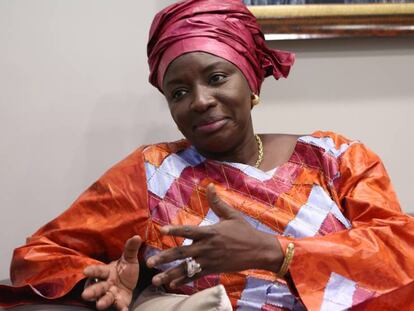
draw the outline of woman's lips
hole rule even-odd
[[[219,120],[213,121],[209,123],[195,126],[195,130],[200,133],[206,134],[211,133],[218,130],[224,126],[227,121],[228,120],[224,118]]]

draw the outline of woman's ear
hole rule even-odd
[[[260,98],[257,94],[253,93],[251,95],[251,106],[252,108],[260,103]]]

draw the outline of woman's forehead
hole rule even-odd
[[[239,69],[229,61],[221,57],[205,52],[190,52],[179,56],[170,63],[165,73],[164,78],[164,86],[170,83],[170,82],[174,77],[191,69],[194,70],[208,71],[217,67],[225,67],[237,70]]]
[[[179,56],[171,62],[167,69],[166,74],[169,68],[178,68],[183,66],[187,66],[189,64],[210,66],[212,64],[226,64],[231,66],[235,66],[233,64],[224,58],[217,56],[207,52],[197,51],[195,52],[191,52],[183,54]]]

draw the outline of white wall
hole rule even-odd
[[[0,0],[0,209],[0,279],[7,278],[12,249],[23,243],[25,238],[46,222],[61,213],[80,193],[110,166],[122,158],[140,144],[173,139],[179,137],[162,96],[147,83],[146,44],[147,34],[152,17],[156,11],[172,1],[58,0]],[[414,70],[414,39],[333,40],[298,42],[279,42],[277,46],[297,51],[298,60],[289,79],[277,83],[269,79],[264,85],[262,98],[263,104],[254,111],[255,126],[259,132],[284,132],[307,133],[317,129],[331,129],[362,140],[383,157],[391,175],[405,210],[414,211],[414,199],[411,195],[411,161],[414,157],[412,116],[414,112],[414,84],[411,75]]]
[[[264,104],[254,112],[256,128],[259,132],[274,131],[308,133],[318,129],[337,131],[351,138],[359,139],[380,155],[392,179],[403,209],[408,212],[414,213],[414,197],[412,193],[412,177],[414,170],[411,164],[414,158],[414,126],[413,122],[414,110],[414,37],[393,39],[358,39],[274,42],[272,46],[297,52],[297,61],[288,79],[275,83],[271,79],[267,79],[262,90]]]

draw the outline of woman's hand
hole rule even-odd
[[[184,237],[194,240],[192,245],[177,247],[163,251],[147,259],[147,264],[150,268],[179,259],[191,257],[201,266],[202,271],[190,278],[187,275],[187,268],[186,261],[153,277],[153,284],[157,286],[164,284],[174,287],[187,283],[204,275],[238,271],[250,269],[264,269],[277,272],[283,260],[283,254],[279,243],[274,235],[268,234],[255,229],[244,219],[242,214],[231,207],[219,198],[216,193],[213,185],[208,185],[207,190],[207,197],[210,207],[220,219],[219,223],[209,226],[167,226],[162,228],[161,232],[168,235]]]
[[[134,236],[127,241],[121,258],[106,265],[96,265],[85,267],[84,274],[89,278],[96,278],[101,281],[89,286],[83,291],[82,298],[89,301],[96,301],[96,306],[98,310],[103,310],[113,305],[119,311],[128,311],[128,307],[131,302],[133,290],[137,284],[139,273],[139,265],[137,255],[142,242],[140,236]]]

